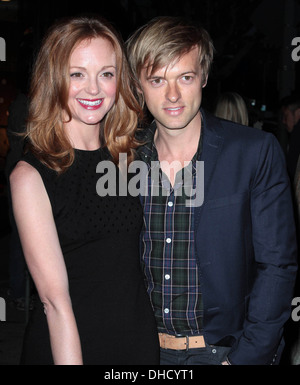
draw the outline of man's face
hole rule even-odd
[[[294,127],[297,123],[299,119],[299,115],[300,109],[298,109],[294,111],[291,110],[287,107],[286,107],[282,109],[282,121],[286,128],[289,133],[292,132],[292,131]]]
[[[151,74],[149,70],[145,67],[141,72],[140,81],[146,104],[151,113],[156,121],[158,128],[169,131],[174,130],[187,129],[195,124],[199,125],[200,119],[200,114],[199,110],[202,98],[202,88],[206,83],[206,79],[203,79],[201,69],[198,58],[198,48],[195,48],[180,58],[180,60],[173,62],[168,66],[163,67]]]

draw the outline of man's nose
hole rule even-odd
[[[167,92],[166,93],[166,97],[170,102],[175,103],[180,99],[181,95],[180,90],[177,84],[175,83],[172,83],[168,84]]]

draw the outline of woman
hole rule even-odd
[[[26,260],[37,289],[41,302],[30,319],[25,336],[21,364],[157,364],[158,348],[156,327],[139,264],[139,234],[142,222],[142,210],[137,197],[123,196],[99,196],[96,192],[97,176],[96,169],[100,160],[111,160],[117,165],[120,152],[128,155],[128,162],[133,161],[136,144],[134,137],[139,109],[130,89],[130,80],[128,68],[118,35],[104,19],[80,17],[57,23],[45,37],[35,65],[32,80],[27,136],[29,150],[13,171],[10,177],[14,212]]]
[[[221,94],[217,102],[215,109],[215,115],[220,118],[232,121],[240,124],[248,126],[249,122],[248,111],[246,104],[244,100],[240,95],[235,92],[226,92]]]

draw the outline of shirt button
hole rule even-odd
[[[169,207],[173,207],[173,202],[169,201],[168,204]]]
[[[167,308],[165,308],[164,311],[165,314],[168,314],[170,310]]]
[[[171,238],[167,238],[166,241],[168,244],[171,243]]]
[[[169,280],[170,279],[170,275],[168,274],[166,274],[165,277],[166,280]]]

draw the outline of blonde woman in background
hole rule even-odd
[[[248,111],[245,103],[242,97],[238,93],[234,92],[224,92],[219,98],[215,110],[215,115],[220,118],[232,121],[237,123],[242,124],[247,126],[249,124]]]

